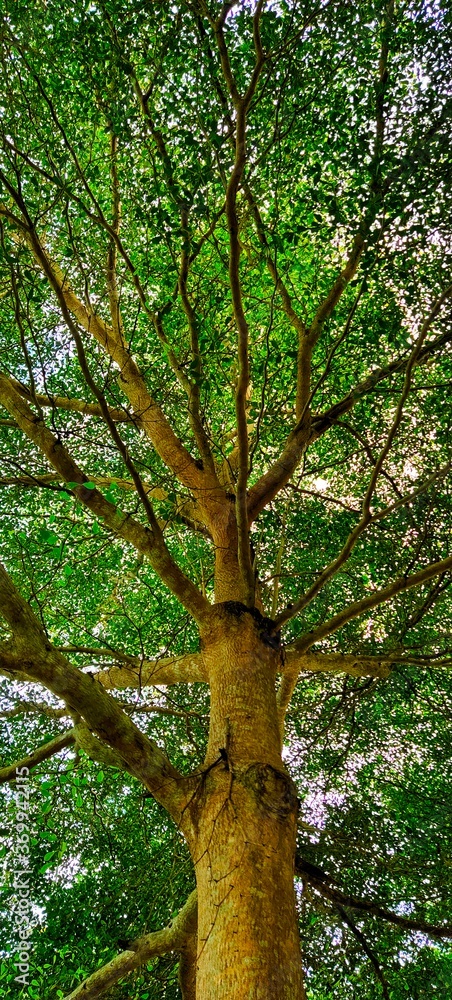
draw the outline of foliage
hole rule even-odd
[[[153,661],[198,651],[196,616],[168,570],[161,571],[124,532],[128,523],[154,530],[147,497],[172,559],[205,600],[214,601],[214,548],[192,477],[214,465],[223,491],[237,501],[239,532],[243,460],[248,467],[247,490],[255,489],[298,433],[299,453],[289,476],[268,493],[249,534],[264,615],[282,622],[285,647],[314,651],[390,663],[390,677],[304,668],[288,708],[284,754],[300,796],[299,851],[326,871],[345,895],[377,900],[383,908],[438,926],[446,921],[452,866],[450,723],[451,565],[315,636],[335,615],[402,579],[450,558],[450,413],[445,402],[450,377],[451,167],[450,11],[440,3],[267,2],[259,22],[265,59],[247,113],[246,158],[231,212],[227,207],[237,158],[238,112],[211,23],[223,13],[230,73],[240,94],[246,93],[256,65],[256,3],[114,1],[4,2],[1,32],[2,72],[0,279],[1,370],[16,394],[76,462],[81,477],[64,476],[1,396],[1,558],[53,643],[86,673],[134,657]],[[118,943],[165,926],[194,886],[186,847],[166,813],[130,776],[70,748],[38,766],[32,777],[34,972],[26,997],[62,996],[117,953]],[[382,995],[398,1000],[451,995],[450,950],[444,941],[347,908],[372,956],[320,889],[297,881],[309,1000]],[[205,684],[163,685],[114,694],[184,775],[203,764],[208,726]],[[62,731],[61,701],[21,679],[2,683],[4,766]],[[162,956],[105,995],[141,999],[178,997],[175,956]],[[134,377],[93,328],[123,335],[149,394],[138,413],[131,387]],[[158,444],[144,420],[153,403],[168,417],[174,439]],[[237,280],[247,325],[249,380],[243,364],[243,338],[231,264],[234,239],[238,249]],[[336,569],[332,566],[360,522],[369,484],[371,516]],[[13,947],[6,901],[2,906],[4,953]],[[323,585],[298,611],[297,604],[332,565]],[[3,827],[10,832],[14,807],[7,792]],[[11,965],[3,959],[0,984],[10,989]],[[8,713],[21,702],[38,702],[42,709]],[[8,836],[4,844],[5,901],[8,891]],[[308,330],[313,363],[302,345]],[[245,555],[239,571],[250,583]],[[101,502],[120,519],[108,521]],[[179,474],[187,453],[194,463]]]

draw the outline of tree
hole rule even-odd
[[[452,565],[448,534],[449,415],[444,403],[452,340],[450,16],[441,4],[190,0],[169,4],[118,0],[7,2],[2,17],[1,303],[2,363],[0,378],[3,507],[0,606],[4,622],[1,652],[7,756],[1,778],[17,784],[17,766],[36,770],[38,836],[32,840],[31,869],[41,879],[40,900],[60,946],[59,907],[94,910],[108,884],[138,936],[121,944],[111,928],[73,924],[89,944],[72,969],[56,968],[71,998],[177,996],[174,969],[177,958],[182,996],[202,1000],[368,995],[407,996],[415,971],[448,996],[446,883],[448,768],[446,735]],[[148,867],[164,845],[184,862],[155,915],[169,924],[148,927],[149,884],[164,893],[169,867],[149,883]],[[49,963],[25,990],[32,996],[55,995]],[[142,861],[146,871],[126,904],[122,887]],[[74,859],[66,900],[56,863]],[[300,905],[308,977],[304,985],[296,906]],[[130,869],[125,883],[115,869],[116,851]],[[77,856],[82,831],[90,848]]]

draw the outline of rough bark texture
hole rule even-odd
[[[304,997],[293,880],[293,863],[296,827],[296,800],[290,780],[284,771],[265,764],[255,764],[234,774],[222,764],[207,775],[203,791],[205,797],[196,843],[198,853],[195,857],[198,891],[198,955],[197,996],[202,1000],[240,1000],[245,997],[255,1000],[300,1000]]]
[[[203,1000],[304,1000],[304,992],[293,879],[297,812],[296,791],[282,761],[276,709],[275,680],[280,661],[279,641],[271,635],[269,622],[240,604],[229,602],[216,607],[203,637],[205,663],[211,687],[211,731],[204,771],[200,775],[189,807],[191,830],[188,838],[196,872],[198,891],[198,944],[196,997]]]

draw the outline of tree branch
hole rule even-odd
[[[285,649],[283,673],[277,694],[278,718],[281,733],[283,732],[285,715],[293,693],[298,682],[301,673],[305,672],[314,673],[343,673],[355,677],[368,677],[386,679],[390,674],[390,663],[395,661],[386,660],[386,656],[379,657],[344,655],[340,653],[329,653],[297,652],[296,643]]]
[[[17,392],[9,379],[0,372],[0,402],[14,418],[27,437],[38,447],[66,483],[79,483],[71,488],[76,498],[118,536],[131,544],[147,558],[155,571],[196,620],[200,621],[211,607],[194,585],[182,572],[172,558],[165,544],[162,533],[155,519],[151,528],[145,527],[111,503],[96,489],[87,489],[84,484],[89,480],[71,457],[60,441],[55,437]]]
[[[53,484],[58,484],[65,483],[63,476],[56,473],[38,473],[34,476],[25,474],[0,478],[0,485],[8,486],[15,485],[27,487],[49,487]],[[114,485],[125,491],[135,491],[135,484],[130,480],[126,480],[119,477],[109,476],[100,476],[94,475],[90,481],[95,483],[99,489],[105,488]],[[146,491],[149,498],[164,500],[167,498],[167,491],[158,487],[153,487],[147,483],[142,483],[143,487]]]
[[[289,481],[307,447],[323,435],[328,429],[336,424],[344,414],[350,411],[361,398],[373,391],[384,380],[393,374],[404,372],[410,357],[399,357],[384,368],[376,369],[337,403],[323,414],[313,415],[309,424],[306,419],[304,424],[296,426],[290,433],[281,455],[253,487],[249,490],[248,509],[250,522],[254,521],[260,513]],[[433,355],[452,341],[452,332],[450,330],[424,346],[416,360],[416,366],[425,362]]]
[[[193,935],[197,919],[197,895],[196,890],[189,896],[184,906],[169,926],[162,930],[142,936],[131,943],[128,949],[117,956],[110,962],[94,973],[65,998],[65,1000],[93,1000],[109,989],[131,972],[140,967],[153,958],[159,955],[174,951],[183,953],[189,939]]]
[[[174,432],[163,412],[150,395],[140,372],[127,347],[117,336],[114,329],[108,326],[100,316],[80,300],[74,292],[67,277],[56,262],[49,256],[37,234],[20,193],[14,189],[5,176],[0,172],[3,183],[23,215],[20,230],[55,294],[65,319],[69,310],[82,328],[93,336],[119,368],[119,382],[133,409],[135,418],[143,428],[162,460],[185,486],[194,491],[200,490],[202,500],[206,502],[206,491],[218,488],[218,484],[210,482],[205,472],[201,470]],[[5,214],[5,210],[0,205],[0,214]],[[109,226],[109,230],[114,236],[114,232]]]
[[[128,663],[104,668],[96,673],[96,678],[106,690],[119,690],[127,688],[141,689],[148,686],[167,685],[175,685],[179,683],[196,683],[208,681],[203,658],[201,653],[183,655],[179,657],[157,659],[153,661],[142,659],[138,657],[130,657]]]
[[[342,919],[350,929],[360,945],[362,949],[369,959],[374,969],[376,977],[380,983],[385,1000],[390,1000],[389,987],[386,979],[382,972],[380,964],[373,951],[369,946],[362,932],[358,929],[353,921],[341,905],[337,904],[336,909]]]
[[[390,600],[399,594],[413,587],[420,586],[435,577],[452,569],[452,555],[442,560],[429,565],[409,576],[403,576],[394,581],[385,588],[374,591],[371,595],[353,603],[328,621],[296,640],[292,647],[301,652],[306,651],[315,643],[332,634],[348,622],[370,610]]]
[[[12,707],[8,709],[4,709],[0,711],[0,718],[10,719],[23,714],[40,714],[45,715],[49,718],[54,719],[59,719],[67,716],[68,712],[66,708],[55,708],[44,702],[39,702],[19,701]],[[11,677],[11,671],[6,676]],[[2,652],[0,648],[0,658]]]
[[[421,352],[423,344],[431,326],[438,314],[443,304],[452,293],[452,284],[438,298],[423,324],[405,368],[404,384],[393,420],[384,445],[374,465],[363,501],[360,520],[349,535],[341,551],[336,558],[320,572],[315,582],[307,592],[276,618],[276,627],[280,628],[307,606],[317,595],[328,581],[333,578],[348,559],[358,540],[369,525],[389,514],[402,504],[403,500],[373,515],[370,508],[371,502],[383,464],[389,453],[402,420],[404,406],[410,391],[412,372]]]
[[[382,206],[384,193],[388,190],[388,184],[383,188],[380,176],[380,166],[383,150],[384,128],[384,98],[388,80],[389,30],[393,14],[393,1],[387,5],[382,27],[376,96],[376,134],[374,152],[371,168],[371,176],[370,195],[367,207],[360,220],[347,261],[327,294],[319,306],[307,332],[309,342],[314,346],[322,331],[324,323],[331,315],[347,286],[356,274],[371,228]]]
[[[185,943],[181,949],[178,977],[182,1000],[196,1000],[197,953],[197,919],[196,924],[192,934],[187,936]]]
[[[447,668],[452,666],[452,657],[441,654],[430,654],[420,655],[415,649],[412,654],[407,650],[386,651],[379,656],[363,654],[343,654],[339,652],[330,652],[326,653],[309,651],[302,654],[291,646],[285,648],[285,661],[283,675],[289,674],[296,669],[298,673],[309,672],[322,672],[345,673],[351,676],[364,677],[387,678],[390,674],[392,666],[399,664],[406,664],[425,667]]]
[[[84,400],[33,392],[28,387],[14,379],[11,380],[17,390],[24,398],[33,402],[42,407],[50,407],[72,412],[78,412],[84,415],[92,416],[103,418],[103,413],[98,403],[91,403]],[[122,422],[135,423],[140,426],[138,421],[124,409],[120,408],[109,407],[110,418],[116,422]]]
[[[300,419],[309,394],[311,349],[306,339],[306,328],[305,324],[295,310],[287,287],[282,278],[277,267],[276,260],[273,256],[268,242],[262,217],[259,208],[248,181],[242,176],[240,186],[248,203],[255,224],[257,235],[265,256],[265,261],[275,287],[281,299],[282,307],[291,325],[297,333],[298,343],[297,370],[296,419]],[[201,40],[206,44],[206,49],[212,71],[212,79],[229,129],[228,139],[234,146],[234,122],[229,109],[226,96],[215,71],[213,54],[208,43],[201,18],[198,23]],[[302,30],[303,32],[311,19],[307,20]],[[260,46],[260,55],[263,60],[264,55]],[[258,56],[258,46],[255,52]]]
[[[162,312],[156,314],[150,311],[143,293],[136,277],[134,279],[142,305],[153,324],[158,338],[164,347],[165,353],[179,382],[187,394],[189,405],[189,420],[203,464],[203,469],[208,471],[211,483],[220,495],[224,493],[218,478],[208,436],[203,423],[200,404],[200,385],[202,373],[201,355],[199,348],[198,328],[196,316],[188,295],[188,274],[190,265],[197,255],[206,237],[200,240],[193,253],[190,253],[189,218],[189,195],[182,191],[175,178],[173,167],[162,132],[156,126],[149,107],[150,90],[143,92],[135,70],[131,67],[131,75],[141,111],[148,125],[161,162],[169,194],[180,212],[182,243],[181,260],[177,288],[187,320],[190,337],[190,345],[194,370],[193,377],[189,378],[185,373],[163,330],[162,319]],[[111,24],[116,39],[116,32]]]
[[[112,204],[112,228],[114,236],[111,237],[107,258],[107,284],[112,327],[118,342],[124,343],[124,331],[120,308],[120,299],[117,280],[117,239],[119,235],[121,216],[121,208],[118,169],[118,138],[112,131],[110,139],[110,169]]]
[[[390,674],[389,664],[400,660],[391,654],[388,659],[384,653],[381,657],[337,653],[305,652],[301,653],[293,646],[288,646],[285,650],[285,659],[283,677],[295,671],[299,673],[310,672],[344,673],[351,676],[362,677],[387,678]]]
[[[323,435],[330,427],[335,425],[342,416],[351,410],[360,399],[371,392],[384,380],[393,374],[404,372],[410,357],[399,357],[384,368],[375,369],[370,375],[353,389],[341,400],[323,414],[313,415],[309,440],[309,445]],[[428,361],[431,356],[443,347],[449,344],[452,339],[452,330],[447,332],[426,345],[420,352],[416,362],[416,366]]]
[[[306,333],[306,338],[312,349],[319,337],[325,321],[329,318],[347,286],[357,271],[370,229],[377,216],[387,192],[397,179],[420,162],[429,141],[435,137],[444,121],[450,116],[451,101],[449,100],[436,120],[424,136],[389,175],[383,183],[378,176],[379,153],[377,147],[380,140],[376,140],[376,151],[372,165],[373,177],[368,206],[360,221],[349,256],[341,272],[320,305]],[[398,370],[401,362],[394,362],[384,373],[380,369],[358,388],[362,392],[355,396],[354,392],[334,407],[323,417],[314,418],[309,429],[308,408],[306,404],[296,425],[289,435],[280,456],[249,492],[248,509],[250,522],[254,521],[262,510],[288,482],[300,461],[307,446],[340,416],[353,406],[357,398],[369,391],[384,377],[392,371]],[[428,344],[417,360],[417,364],[429,355],[432,346]],[[387,78],[379,84],[382,101]],[[447,343],[452,335],[448,332],[441,343]],[[376,116],[381,116],[383,107],[382,102]],[[381,121],[376,130],[381,134]]]
[[[244,310],[240,277],[240,262],[241,250],[237,210],[237,196],[246,163],[246,133],[247,111],[256,89],[264,61],[264,56],[260,36],[259,24],[264,2],[258,1],[253,19],[253,33],[256,57],[254,70],[245,95],[240,95],[233,75],[223,31],[224,17],[220,17],[213,25],[225,81],[236,111],[235,134],[235,159],[226,190],[226,215],[229,237],[229,282],[231,290],[234,317],[238,336],[238,352],[239,372],[235,396],[237,431],[238,471],[236,493],[236,515],[238,538],[238,560],[244,586],[245,604],[254,606],[255,592],[255,579],[250,548],[247,491],[250,462],[247,411],[247,401],[250,379],[249,350],[249,329]]]
[[[183,243],[178,283],[178,287],[190,334],[190,343],[194,376],[189,383],[189,416],[191,425],[203,464],[217,483],[217,488],[221,490],[207,434],[202,421],[200,402],[200,385],[202,377],[202,363],[199,345],[198,326],[195,312],[191,304],[188,292],[188,276],[190,261],[190,243],[188,223],[188,211],[184,206],[181,210],[181,223]]]
[[[67,747],[73,745],[76,739],[75,729],[72,728],[39,747],[29,755],[1,769],[0,770],[0,785],[8,782],[15,781],[17,770],[25,767],[30,771],[43,761],[48,759]]]
[[[246,159],[245,137],[246,127],[246,113],[244,105],[240,104],[237,109],[235,164],[228,183],[226,195],[226,214],[228,226],[230,251],[229,256],[229,280],[232,296],[234,316],[238,334],[238,351],[239,371],[235,399],[236,409],[238,469],[236,496],[236,511],[239,565],[245,589],[245,603],[254,606],[254,596],[255,584],[249,540],[247,502],[247,488],[249,472],[249,447],[247,409],[247,398],[250,380],[249,357],[249,330],[243,307],[239,269],[241,249],[238,234],[238,220],[236,204],[237,194]]]
[[[312,884],[318,892],[336,905],[345,906],[377,917],[382,920],[389,922],[405,930],[419,931],[435,938],[443,939],[452,938],[452,925],[434,925],[418,919],[399,915],[382,907],[377,903],[344,894],[341,890],[331,885],[329,879],[325,879],[320,871],[318,875],[307,873],[304,860],[296,854],[295,865],[295,874]]]
[[[13,639],[8,648],[0,652],[1,669],[11,676],[15,676],[14,664],[18,662],[27,679],[41,683],[66,703],[71,713],[81,716],[95,735],[121,756],[128,771],[139,779],[179,824],[187,797],[183,788],[183,778],[156,744],[141,732],[119,705],[91,675],[82,672],[71,664],[61,652],[52,647],[41,625],[29,605],[22,597],[4,568],[0,564],[0,611],[13,633]]]

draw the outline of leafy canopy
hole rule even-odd
[[[357,996],[422,997],[427,983],[444,999],[451,992],[450,954],[441,940],[346,906],[349,897],[372,899],[384,909],[437,926],[444,924],[451,862],[450,678],[450,413],[445,400],[450,377],[451,173],[450,12],[440,3],[240,2],[69,2],[4,2],[2,18],[0,266],[2,559],[51,639],[81,670],[178,656],[198,649],[196,614],[214,595],[215,515],[206,498],[214,481],[235,513],[239,539],[237,600],[246,601],[258,575],[257,599],[265,615],[279,623],[289,653],[314,653],[287,682],[286,758],[300,791],[300,855],[332,874],[345,898],[327,898],[316,881],[299,898],[311,1000]],[[32,862],[36,924],[34,979],[24,996],[60,996],[118,951],[118,942],[165,925],[193,886],[185,846],[159,804],[147,800],[129,775],[89,759],[79,747],[39,764],[34,776]],[[203,762],[208,722],[205,684],[145,687],[135,680],[134,690],[116,694],[138,724],[185,774]],[[68,712],[54,696],[27,685],[17,675],[1,684],[5,766],[60,733]],[[108,993],[112,997],[177,997],[174,956],[160,957]],[[386,594],[386,587],[419,574],[416,584]],[[14,977],[6,960],[0,974],[5,990]],[[149,556],[145,531],[163,539]],[[5,912],[3,941],[15,947]],[[5,828],[11,829],[13,805],[7,796]],[[249,97],[244,118],[237,95]]]

